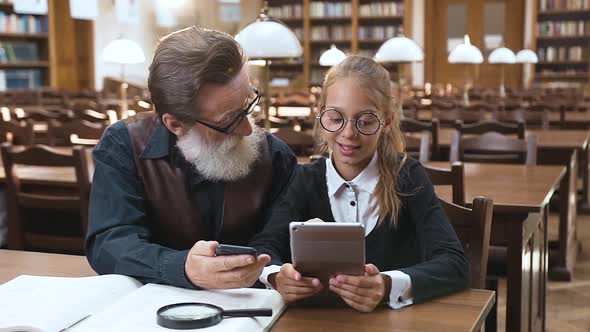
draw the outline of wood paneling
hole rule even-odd
[[[93,30],[93,22],[84,20],[74,20],[69,14],[69,0],[53,0],[49,2],[49,24],[51,80],[50,84],[52,88],[59,89],[77,90],[94,87],[94,50],[93,43],[94,39]]]
[[[426,53],[425,70],[426,81],[436,83],[452,83],[458,86],[464,86],[465,64],[449,64],[447,60],[447,9],[450,4],[464,3],[467,7],[467,32],[471,39],[472,44],[483,50],[484,42],[484,6],[486,2],[496,2],[502,0],[426,0],[425,9],[427,18],[425,30],[425,49]],[[504,45],[516,52],[523,48],[524,26],[524,2],[504,0],[505,8]],[[500,82],[500,70],[498,65],[490,65],[485,58],[484,63],[477,66],[469,65],[468,69],[471,77],[476,79],[476,84],[485,87],[498,87]],[[505,69],[505,81],[507,87],[516,87],[520,85],[522,72],[520,65],[507,65]]]

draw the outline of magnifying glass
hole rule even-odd
[[[268,308],[231,310],[225,310],[220,307],[211,304],[192,302],[186,302],[167,305],[160,308],[157,312],[157,322],[160,326],[173,329],[189,329],[204,328],[215,325],[221,322],[224,317],[245,317],[268,316],[272,316],[272,309]]]

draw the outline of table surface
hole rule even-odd
[[[527,134],[533,134],[537,136],[537,145],[541,148],[575,148],[584,149],[590,139],[590,131],[584,130],[569,130],[547,129],[540,129],[527,130]],[[440,128],[439,133],[439,145],[444,146],[450,146],[454,129],[444,127],[446,128]]]
[[[508,164],[465,163],[465,175],[464,182],[466,203],[471,203],[474,197],[481,196],[492,199],[494,203],[494,211],[501,210],[515,210],[527,212],[538,212],[549,200],[560,180],[566,171],[566,166],[549,166],[543,165],[531,166]],[[438,196],[446,200],[452,201],[452,191],[450,186],[435,186],[435,190]],[[427,165],[442,168],[450,168],[450,162],[428,162]]]
[[[315,309],[291,308],[287,310],[272,329],[274,331],[324,331],[328,330],[349,331],[369,330],[378,331],[474,331],[481,326],[494,303],[494,292],[483,290],[468,289],[458,293],[435,299],[427,303],[414,305],[398,310],[392,310],[385,308],[381,308],[371,313],[359,313],[349,308],[329,309]],[[50,276],[73,277],[91,276],[96,274],[91,268],[84,256],[78,256],[42,253],[5,250],[0,250],[0,284],[22,274]]]

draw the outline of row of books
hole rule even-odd
[[[0,32],[19,33],[48,33],[48,21],[46,16],[21,15],[13,14],[6,14],[0,11]]]
[[[350,25],[334,25],[330,26],[315,26],[311,27],[311,40],[350,40],[352,36],[352,30]]]
[[[370,58],[372,58],[375,56],[376,50],[370,49],[359,49],[357,53],[358,55]]]
[[[552,70],[546,69],[548,70],[542,70],[537,72],[537,75],[548,76],[554,76],[552,75],[559,76],[588,76],[588,72],[583,70],[570,69],[566,70]]]
[[[540,4],[539,7],[540,11],[551,10],[571,10],[590,9],[590,0],[540,0]]]
[[[581,20],[577,21],[554,21],[538,22],[538,30],[539,36],[573,36],[590,35],[590,22]]]
[[[540,62],[552,62],[575,61],[583,61],[587,59],[589,55],[588,48],[579,46],[567,47],[555,47],[551,46],[551,47],[542,48],[538,48],[537,52]]]
[[[283,4],[285,5],[269,7],[268,10],[269,15],[276,18],[303,18],[302,11],[302,4]]]
[[[0,70],[0,91],[4,91],[12,89],[32,89],[39,88],[43,87],[42,74],[42,69],[6,69],[4,70]]]
[[[13,42],[0,42],[0,62],[5,63],[5,62],[32,61],[40,61],[39,56],[38,47],[36,43],[32,42],[24,42],[17,41]]]
[[[359,14],[361,17],[366,16],[403,16],[404,12],[404,6],[403,2],[374,2],[376,3],[365,4],[359,5]]]
[[[315,1],[311,2],[310,9],[310,13],[311,17],[350,17],[352,14],[352,8],[350,2],[322,2]]]
[[[399,33],[403,33],[403,28],[401,25],[395,26],[388,25],[390,26],[359,26],[358,31],[358,36],[359,40],[375,40],[388,39],[394,37]]]

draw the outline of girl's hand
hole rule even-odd
[[[388,276],[381,274],[375,265],[371,264],[365,264],[365,276],[357,276],[339,275],[329,280],[330,285],[329,289],[340,296],[347,304],[356,310],[363,312],[370,312],[379,305],[388,294]]]
[[[294,268],[289,262],[281,266],[280,272],[269,275],[269,281],[280,294],[286,303],[290,303],[310,297],[321,291],[323,288],[318,278],[305,278],[297,271]]]

